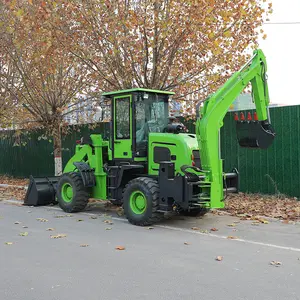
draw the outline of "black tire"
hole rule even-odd
[[[143,177],[139,177],[132,180],[125,186],[123,193],[123,203],[124,213],[130,223],[134,225],[141,226],[147,226],[151,225],[160,221],[164,218],[164,214],[160,212],[157,212],[159,203],[159,189],[158,182],[151,178]],[[136,214],[131,208],[130,204],[130,200],[131,194],[136,191],[140,191],[145,195],[146,201],[146,207],[144,212],[140,214]]]
[[[189,211],[185,210],[179,211],[180,215],[186,216],[197,217],[203,216],[210,211],[208,210],[210,209],[204,208],[200,207],[202,208],[196,208]]]
[[[62,175],[58,183],[57,188],[57,200],[60,207],[62,209],[66,212],[70,213],[79,212],[83,210],[84,210],[88,203],[89,197],[89,193],[88,188],[84,187],[82,179],[80,173],[77,173],[73,172],[71,173],[67,173]],[[68,183],[71,187],[72,186],[73,193],[72,200],[69,202],[64,201],[62,197],[62,188],[64,184]]]

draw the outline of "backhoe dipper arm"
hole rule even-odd
[[[196,125],[196,133],[199,146],[202,168],[206,174],[206,180],[210,187],[203,191],[210,195],[210,204],[211,208],[219,208],[224,207],[223,198],[223,169],[219,151],[219,131],[223,124],[223,120],[230,106],[249,83],[251,83],[257,115],[259,121],[265,121],[268,125],[268,112],[269,96],[266,78],[267,65],[265,57],[262,50],[255,50],[252,58],[221,87],[205,101],[203,107],[199,110]]]

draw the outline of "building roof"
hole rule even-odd
[[[101,94],[104,96],[108,96],[118,94],[130,93],[137,92],[145,92],[152,93],[163,94],[174,95],[175,93],[173,92],[160,90],[156,90],[140,88],[133,88],[135,89],[120,90],[108,92]]]

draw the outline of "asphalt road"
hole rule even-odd
[[[201,219],[190,218],[169,220],[156,226],[152,229],[137,227],[129,224],[122,218],[104,215],[102,209],[92,208],[88,213],[81,213],[70,216],[55,208],[44,207],[34,208],[12,205],[0,201],[0,300],[7,300],[131,300],[142,299],[157,300],[166,299],[175,300],[179,299],[232,300],[238,299],[277,300],[300,299],[300,226],[275,222],[255,226],[243,221],[231,227],[236,218],[225,216],[208,215]],[[66,237],[54,239],[49,236],[65,233]],[[269,265],[272,260],[282,262],[280,266]],[[205,233],[212,227],[218,228],[217,232]],[[229,235],[239,237],[235,240],[226,239]],[[216,256],[224,256],[222,261],[215,261]],[[124,246],[125,250],[115,250],[116,246]],[[28,236],[19,236],[20,232],[28,232]],[[44,218],[48,222],[42,222],[37,218]],[[200,227],[192,231],[191,227]],[[46,231],[52,227],[55,231]],[[82,248],[80,244],[89,244]],[[7,246],[6,242],[14,243]]]

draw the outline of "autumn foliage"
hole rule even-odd
[[[258,36],[264,34],[260,27],[272,10],[272,5],[255,0],[237,0],[233,1],[211,0],[170,1],[166,0],[121,1],[111,0],[50,0],[46,1],[34,0],[4,0],[0,6],[0,30],[1,34],[0,49],[0,69],[1,91],[5,96],[1,98],[0,106],[19,107],[18,113],[25,112],[18,117],[19,122],[44,127],[55,138],[55,155],[61,155],[60,136],[66,115],[74,110],[80,94],[99,99],[102,91],[140,87],[175,91],[177,100],[183,101],[186,115],[194,114],[195,101],[204,98],[222,84],[230,74],[242,65],[257,45]]]

